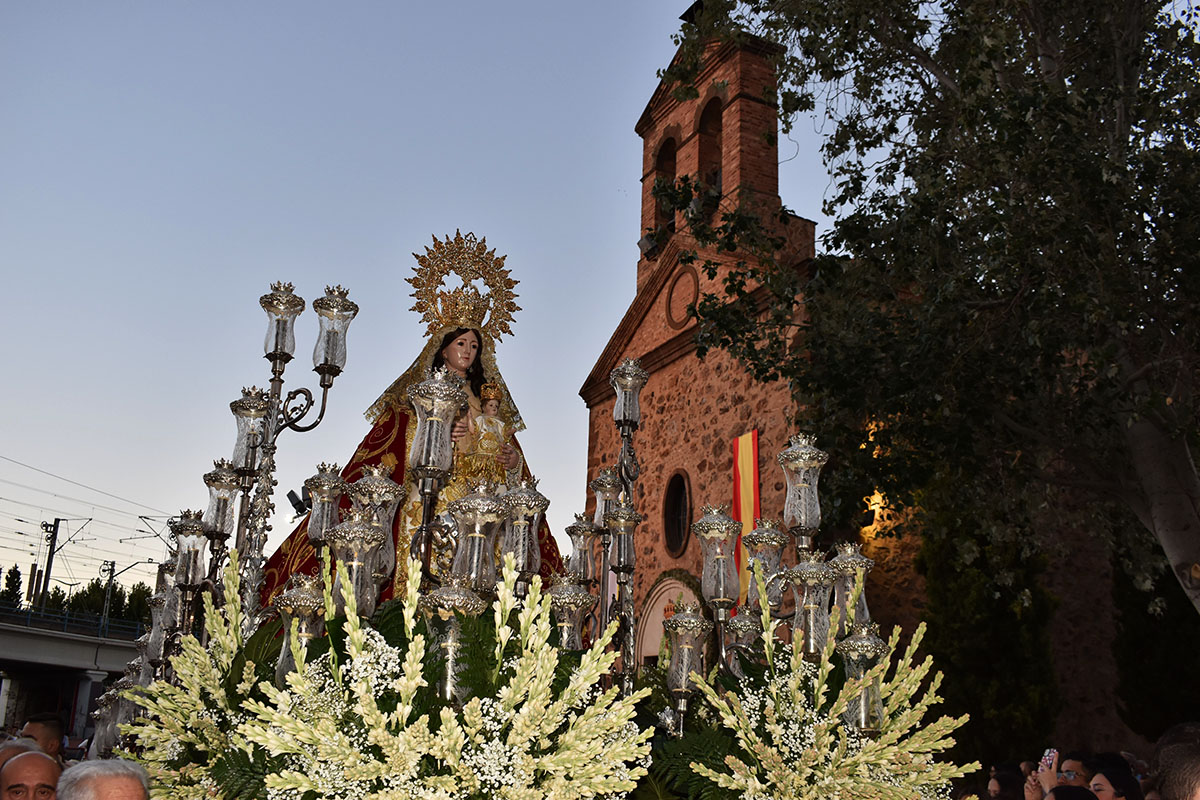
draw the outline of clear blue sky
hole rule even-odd
[[[530,430],[522,437],[527,456],[551,502],[550,523],[558,535],[585,502],[586,410],[577,392],[635,292],[642,145],[632,128],[658,82],[654,72],[669,61],[684,0],[484,3],[320,2],[77,2],[0,3],[0,266],[5,301],[0,323],[6,354],[0,446],[0,565],[28,567],[38,549],[36,524],[56,516],[95,519],[58,556],[54,574],[67,581],[88,581],[107,557],[122,566],[164,554],[157,539],[119,543],[144,525],[135,514],[172,514],[207,503],[201,475],[232,450],[234,427],[228,406],[243,386],[268,382],[261,346],[266,319],[256,302],[274,280],[289,280],[309,303],[331,282],[345,285],[362,310],[350,329],[348,366],[334,386],[326,419],[315,432],[281,438],[278,505],[323,460],[344,464],[368,427],[361,414],[417,354],[422,335],[405,280],[429,236],[474,231],[508,257],[523,307],[497,358]],[[781,195],[792,210],[818,221],[825,183],[810,122],[781,143]],[[311,309],[298,319],[298,358],[287,370],[288,387],[316,384],[309,361],[316,325]],[[13,464],[13,460],[103,491],[107,496]],[[138,568],[122,577],[150,580],[151,570]]]

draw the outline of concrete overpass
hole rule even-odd
[[[76,738],[90,735],[92,724],[88,714],[107,681],[122,674],[127,663],[138,655],[133,637],[140,631],[140,626],[122,628],[116,636],[124,635],[130,638],[99,635],[100,626],[57,625],[45,627],[47,620],[21,615],[6,614],[0,624],[0,730],[19,727],[30,714],[53,710],[63,719],[69,736]]]

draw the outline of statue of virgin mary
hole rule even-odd
[[[482,414],[481,396],[486,383],[489,397],[500,399],[497,415],[508,432],[517,433],[525,427],[495,361],[495,346],[501,335],[511,333],[512,314],[518,310],[513,289],[518,282],[510,278],[502,257],[486,247],[486,240],[459,233],[440,241],[436,235],[424,255],[414,254],[418,265],[408,282],[414,286],[414,307],[427,324],[427,341],[414,362],[372,405],[365,414],[373,425],[340,475],[351,484],[372,468],[404,487],[406,495],[397,510],[392,528],[396,554],[407,553],[412,536],[421,520],[421,502],[415,481],[406,474],[407,455],[416,429],[407,391],[442,367],[462,378],[469,406],[454,423],[455,462],[438,498],[436,513],[442,515],[447,504],[471,492],[474,471],[465,466],[473,461],[456,451],[470,440],[471,421]],[[307,537],[307,517],[268,560],[265,567],[263,597],[267,602],[282,589],[290,574],[315,572],[318,562]],[[495,456],[510,486],[531,475],[515,436]],[[562,572],[562,562],[555,542],[544,519],[538,534],[541,556],[541,575]],[[399,568],[380,599],[391,597],[404,570]],[[445,278],[453,273],[462,280],[462,286],[449,290],[444,289]],[[474,285],[478,280],[488,289],[485,295]]]

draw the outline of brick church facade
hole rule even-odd
[[[634,128],[643,141],[642,190],[642,254],[637,265],[637,293],[580,391],[589,410],[588,481],[613,462],[621,444],[612,417],[615,398],[607,376],[624,358],[637,358],[650,377],[641,394],[642,424],[634,439],[642,470],[634,503],[643,520],[637,531],[637,566],[634,600],[639,622],[639,659],[658,654],[663,606],[680,591],[679,570],[698,578],[701,571],[701,550],[690,534],[690,523],[699,518],[702,505],[731,503],[734,438],[757,429],[762,516],[781,515],[785,482],[774,456],[788,444],[793,407],[785,384],[758,384],[728,354],[712,351],[702,363],[695,353],[695,324],[686,311],[702,293],[719,291],[721,276],[709,280],[698,267],[680,261],[680,254],[696,250],[701,260],[718,260],[718,254],[698,248],[681,213],[666,212],[652,194],[656,180],[672,181],[687,175],[701,182],[722,207],[749,202],[768,212],[779,211],[776,109],[763,99],[774,78],[761,43],[712,45],[697,83],[700,98],[679,102],[660,84]],[[793,216],[788,227],[791,257],[798,265],[814,255],[814,222]],[[736,256],[719,259],[728,265]]]

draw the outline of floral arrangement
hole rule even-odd
[[[279,644],[278,625],[241,640],[242,611],[236,589],[236,558],[231,558],[221,609],[204,597],[207,648],[188,635],[171,663],[178,684],[159,682],[131,694],[146,716],[124,729],[131,752],[151,773],[154,798],[254,798],[258,800],[425,799],[453,800],[571,798],[689,798],[930,800],[950,797],[950,780],[978,767],[938,762],[935,755],[954,745],[950,733],[966,720],[944,717],[924,726],[941,680],[928,660],[916,661],[923,626],[898,657],[899,631],[893,633],[878,664],[858,679],[846,679],[835,657],[837,610],[819,661],[806,662],[798,650],[776,639],[768,604],[763,602],[762,634],[740,680],[717,672],[691,676],[703,699],[680,740],[654,734],[654,721],[668,700],[648,685],[626,698],[600,687],[617,654],[606,651],[616,627],[612,625],[581,655],[554,647],[549,597],[535,577],[524,601],[515,596],[516,570],[506,561],[490,617],[462,621],[473,673],[463,677],[470,694],[461,704],[444,703],[436,689],[440,655],[418,606],[419,565],[411,561],[405,598],[381,608],[368,626],[347,596],[345,619],[334,620],[333,596],[325,591],[327,643],[306,653],[294,631],[287,642],[298,668],[278,687],[272,679]],[[868,685],[878,685],[882,712],[878,734],[867,737],[844,723],[843,715]]]
[[[895,628],[878,663],[858,679],[846,679],[836,686],[840,666],[834,659],[841,611],[835,607],[819,662],[805,661],[799,649],[776,639],[762,574],[755,568],[755,579],[761,600],[761,668],[752,669],[735,685],[713,673],[706,677],[693,673],[691,678],[707,702],[693,734],[698,742],[724,737],[732,739],[714,759],[711,744],[703,750],[683,742],[664,749],[667,783],[684,784],[684,796],[745,798],[749,800],[864,800],[950,799],[951,781],[979,768],[977,762],[961,767],[934,758],[955,744],[950,734],[967,719],[943,717],[925,726],[921,721],[939,699],[940,672],[932,675],[932,659],[915,662],[925,625],[919,626],[903,654],[893,663],[901,633]],[[877,733],[868,737],[844,722],[844,716],[862,694],[871,685],[877,686],[882,704],[881,724]],[[848,622],[852,623],[856,597],[849,604]],[[678,795],[656,791],[652,796],[664,798]],[[682,763],[692,775],[680,776]]]
[[[217,612],[206,602],[206,625],[212,645],[206,651],[190,636],[173,662],[180,686],[156,683],[137,696],[149,718],[125,729],[155,781],[154,798],[245,797],[398,800],[555,799],[624,797],[647,771],[651,731],[632,722],[645,689],[623,699],[616,688],[602,691],[598,684],[617,656],[605,650],[616,628],[613,624],[577,661],[551,644],[551,602],[535,577],[523,602],[515,596],[516,569],[506,561],[493,606],[494,635],[485,672],[489,691],[476,693],[460,708],[440,702],[431,680],[438,662],[423,619],[418,616],[419,563],[409,562],[408,592],[397,611],[401,621],[392,637],[363,624],[348,596],[345,622],[329,636],[341,640],[308,661],[296,636],[289,639],[299,670],[288,674],[285,688],[255,677],[262,669],[247,659],[241,666],[242,679],[229,691],[228,677],[236,668],[241,614],[236,594],[227,590],[225,607]],[[332,618],[333,600],[326,589],[327,620]],[[236,585],[236,571],[226,574],[226,587]]]
[[[221,789],[211,770],[223,754],[248,750],[249,743],[237,730],[244,717],[242,705],[260,679],[255,663],[245,658],[246,648],[241,636],[242,610],[237,590],[237,553],[231,552],[224,587],[224,605],[218,613],[209,594],[203,595],[207,648],[193,636],[182,637],[179,654],[171,660],[177,683],[159,681],[144,689],[131,689],[127,696],[141,706],[146,716],[121,730],[136,745],[136,756],[147,769],[154,787],[153,796],[189,800],[221,796]]]

